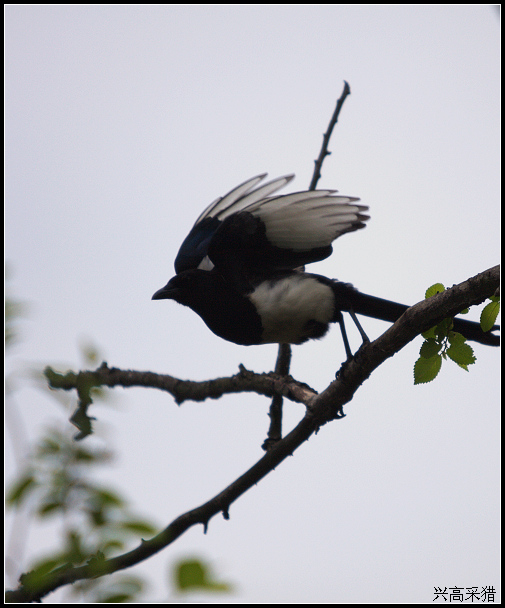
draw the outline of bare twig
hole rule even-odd
[[[321,170],[325,157],[332,153],[328,149],[329,142],[335,125],[336,125],[342,107],[347,97],[351,93],[349,85],[345,80],[342,95],[337,101],[336,107],[325,134],[319,156],[315,163],[314,171],[310,185],[309,190],[315,190],[318,181],[321,176]],[[264,449],[268,450],[272,443],[281,438],[282,434],[282,397],[278,396],[273,398],[270,410],[270,415],[271,421],[268,436],[263,445]],[[291,346],[288,344],[280,344],[279,347],[276,366],[276,373],[288,375],[291,357]]]
[[[269,451],[270,447],[282,438],[282,415],[283,397],[279,394],[275,394],[272,400],[269,412],[270,420],[270,425],[267,438],[262,446],[265,451]],[[288,377],[291,358],[291,346],[288,344],[279,344],[278,355],[275,369],[275,373],[282,377]]]
[[[323,142],[319,156],[315,162],[315,166],[313,175],[309,190],[314,190],[321,176],[321,170],[325,157],[331,153],[328,149],[329,142],[334,128],[338,120],[339,114],[347,96],[351,93],[349,85],[345,80],[344,82],[344,88],[341,96],[338,101],[333,115],[328,126],[328,128],[323,138]]]

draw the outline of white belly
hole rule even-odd
[[[307,275],[294,275],[275,281],[266,281],[260,285],[248,296],[255,306],[261,318],[263,328],[262,339],[263,343],[300,343],[309,338],[322,337],[323,333],[319,336],[311,335],[314,323],[328,324],[332,321],[334,313],[334,296],[330,287]]]

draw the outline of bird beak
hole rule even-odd
[[[153,296],[152,295],[152,300],[167,299],[174,299],[179,290],[175,288],[168,283],[167,285],[155,292]]]

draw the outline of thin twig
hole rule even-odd
[[[332,153],[328,149],[329,142],[334,128],[338,120],[339,115],[346,98],[351,93],[349,84],[344,80],[344,87],[340,98],[338,99],[335,110],[323,138],[323,142],[319,156],[315,163],[314,171],[310,185],[309,190],[315,190],[318,181],[321,176],[321,170],[325,157]],[[273,397],[269,413],[271,421],[267,437],[263,445],[263,449],[268,450],[277,441],[282,437],[282,397],[277,395]],[[276,366],[275,371],[279,374],[288,375],[291,358],[291,348],[289,344],[280,344],[279,346]]]
[[[282,438],[282,417],[283,397],[279,394],[275,394],[272,399],[269,412],[270,420],[270,424],[267,438],[261,447],[267,451],[278,441]],[[275,368],[275,373],[281,376],[287,376],[289,372],[291,357],[291,348],[289,344],[279,344],[278,355]]]
[[[321,170],[325,157],[331,153],[328,149],[329,142],[335,125],[337,123],[340,112],[347,96],[351,93],[349,85],[345,80],[344,83],[344,88],[341,96],[338,101],[333,115],[328,126],[326,133],[324,134],[322,147],[318,158],[315,162],[315,166],[313,175],[309,190],[315,190],[318,181],[321,176]]]

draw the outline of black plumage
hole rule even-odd
[[[406,310],[407,306],[360,293],[349,284],[305,272],[303,267],[307,264],[325,259],[332,254],[332,242],[343,234],[364,228],[369,216],[364,213],[369,209],[358,203],[359,199],[337,195],[331,190],[304,191],[281,196],[271,196],[292,180],[292,174],[258,186],[267,174],[262,174],[247,181],[210,205],[199,217],[181,247],[175,261],[176,275],[161,289],[153,295],[153,299],[172,299],[189,307],[199,315],[213,332],[224,339],[239,344],[289,343],[298,344],[324,336],[330,323],[340,322],[348,356],[350,352],[343,324],[342,312],[350,312],[365,340],[365,335],[354,313],[393,322]],[[498,338],[492,334],[483,332],[477,323],[457,319],[454,327],[469,339],[488,344],[498,344]]]

